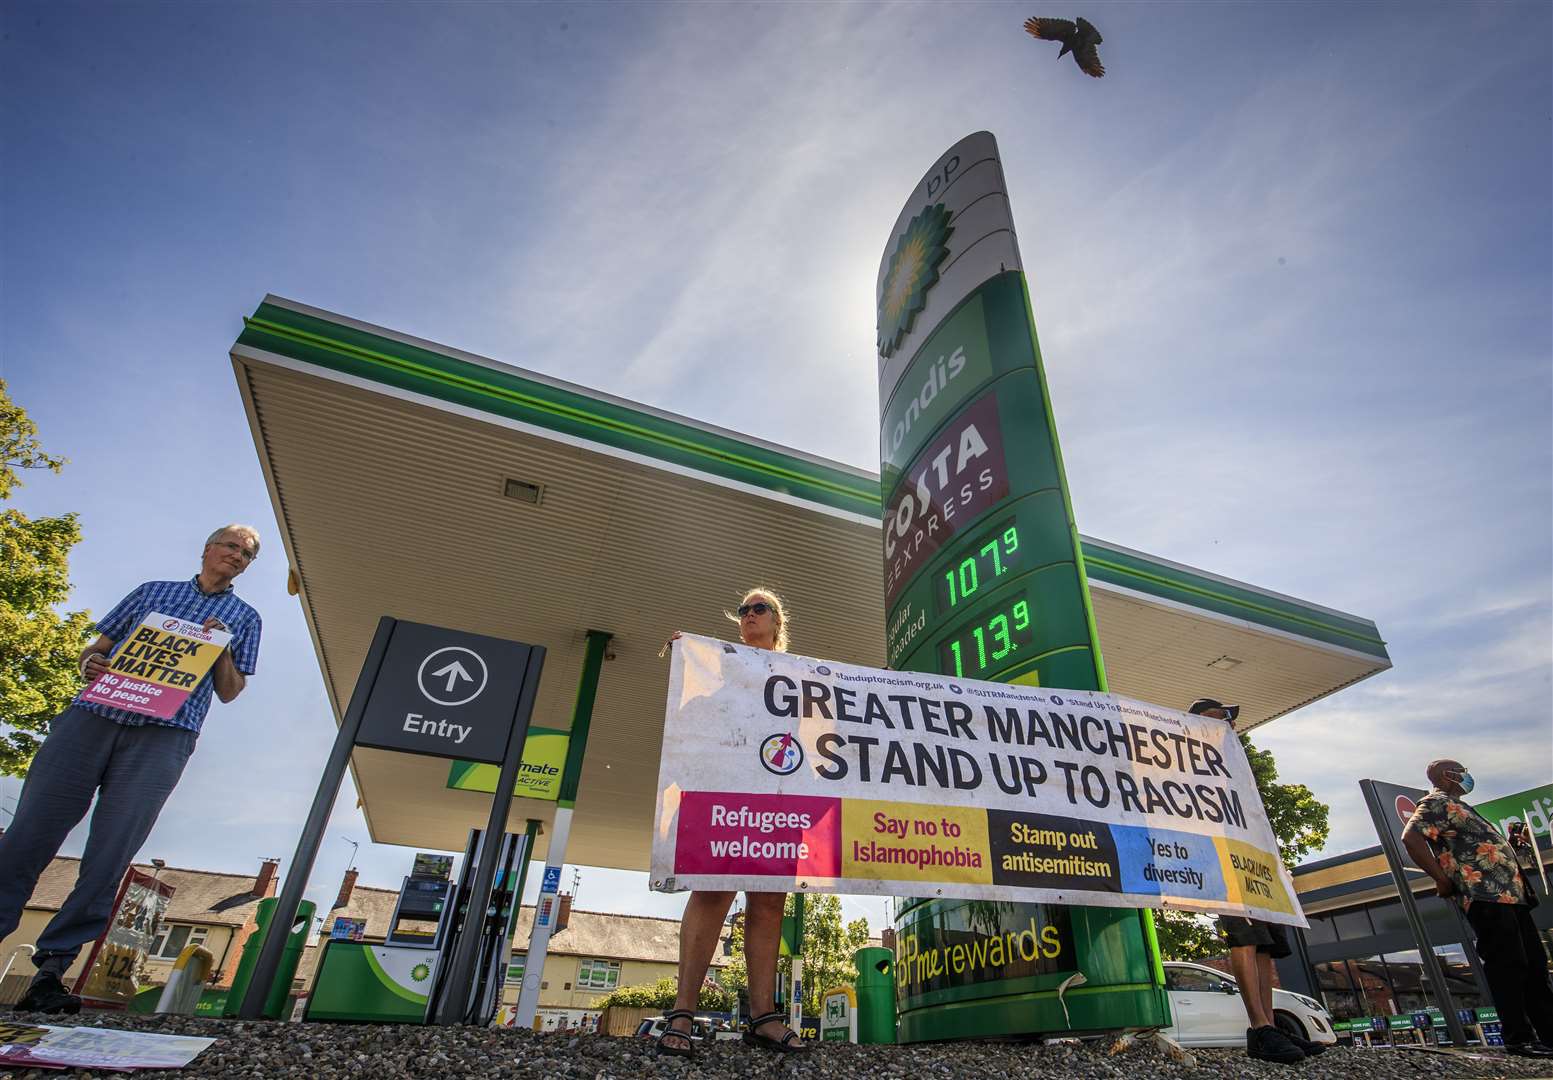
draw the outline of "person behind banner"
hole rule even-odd
[[[1230,963],[1250,1025],[1247,1031],[1247,1053],[1250,1058],[1286,1064],[1293,1064],[1324,1051],[1326,1046],[1282,1031],[1276,1026],[1273,1016],[1273,961],[1291,955],[1286,929],[1281,925],[1245,917],[1221,915],[1217,919],[1221,933],[1230,948]],[[1201,698],[1191,704],[1187,712],[1233,724],[1239,713],[1239,706],[1227,706],[1211,698]]]
[[[1549,985],[1548,956],[1529,912],[1539,901],[1527,882],[1512,844],[1494,826],[1461,798],[1475,786],[1470,772],[1459,761],[1438,758],[1426,767],[1431,789],[1419,802],[1403,829],[1402,841],[1413,861],[1434,880],[1439,897],[1460,896],[1476,938],[1476,946],[1502,1028],[1505,1052],[1524,1057],[1553,1058],[1553,988]]]
[[[80,674],[88,687],[109,669],[111,656],[152,612],[230,634],[230,643],[171,718],[160,719],[77,697],[53,722],[29,769],[11,825],[0,837],[0,940],[13,932],[41,874],[97,796],[75,886],[38,938],[32,961],[38,972],[17,1008],[24,1011],[75,1013],[82,1002],[64,988],[63,977],[84,944],[96,939],[107,925],[125,869],[146,839],[194,749],[212,694],[225,703],[237,698],[256,669],[261,631],[259,613],[233,593],[232,583],[259,554],[260,538],[251,526],[232,524],[216,530],[205,541],[200,571],[189,580],[143,582],[94,625],[100,635],[79,655]]]
[[[742,1039],[746,1044],[782,1053],[806,1053],[801,1037],[787,1026],[784,1015],[775,1008],[776,969],[786,893],[746,891],[745,942],[751,1015]],[[696,891],[691,893],[682,917],[677,995],[674,1009],[664,1014],[668,1025],[658,1041],[659,1054],[687,1058],[695,1056],[691,1033],[699,995],[735,892]],[[787,651],[789,621],[779,596],[768,588],[748,590],[732,619],[738,623],[741,639],[748,646],[777,651]]]

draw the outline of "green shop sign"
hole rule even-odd
[[[1533,833],[1540,836],[1551,836],[1549,824],[1553,824],[1553,783],[1512,795],[1501,797],[1474,807],[1486,819],[1503,829],[1508,821],[1515,819],[1525,822]]]
[[[514,793],[515,797],[555,801],[559,795],[569,741],[569,732],[531,726],[525,743],[518,777]],[[494,794],[500,770],[498,766],[455,759],[451,764],[446,785],[449,789]]]

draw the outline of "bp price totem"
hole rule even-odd
[[[996,141],[983,131],[956,143],[922,178],[901,213],[884,254],[878,281],[880,444],[888,658],[892,668],[1080,690],[1107,690],[1082,561]],[[904,902],[897,918],[896,991],[902,1041],[1169,1024],[1150,912],[979,901],[924,899]]]

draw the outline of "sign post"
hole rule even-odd
[[[997,141],[985,130],[960,140],[939,158],[914,187],[894,226],[880,264],[877,286],[879,428],[887,658],[892,669],[1083,691],[1107,691],[1108,686]],[[1151,913],[1131,914],[1132,927],[1116,929],[1127,944],[1129,974],[1117,974],[1115,992],[1094,986],[1107,1005],[1071,1023],[1073,1028],[1160,1025],[1168,1020]],[[1035,1011],[1008,1010],[1003,987],[988,985],[984,1002],[966,999],[951,1010],[902,994],[902,1041],[971,1034],[993,1035],[1045,1030]],[[1094,922],[1088,934],[1097,942],[1108,930]]]
[[[259,1017],[279,968],[287,936],[311,873],[322,837],[353,749],[362,746],[502,765],[487,836],[503,835],[545,652],[542,647],[381,617],[332,748],[269,925],[279,930],[267,935],[237,1016],[246,1020]],[[455,948],[448,995],[438,1010],[438,1023],[462,1022],[467,1010],[470,978],[456,979],[460,972],[471,976],[477,934],[464,934]],[[494,877],[498,843],[487,843],[480,862],[466,924],[481,922]]]
[[[545,869],[526,956],[525,973],[515,1011],[515,1027],[531,1028],[537,1011],[544,966],[557,912],[561,872],[565,862],[571,822],[579,785],[599,677],[611,633],[589,629],[586,636],[586,650],[579,684],[558,801],[545,860]]]
[[[1403,790],[1371,780],[1361,780],[1360,785],[1398,891],[1399,900],[1418,949],[1424,971],[1433,990],[1433,996],[1441,1013],[1452,1042],[1459,1047],[1468,1046],[1467,1037],[1445,981],[1443,970],[1433,949],[1406,875],[1399,817],[1395,811],[1395,793]],[[1471,950],[1470,940],[1463,936],[1464,946]],[[1382,787],[1393,790],[1382,793]]]

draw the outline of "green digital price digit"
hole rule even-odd
[[[1000,660],[1015,650],[1015,646],[1010,635],[1008,617],[1000,612],[989,622],[989,627],[993,632],[994,639],[999,642],[999,646],[992,654],[992,660]]]
[[[978,555],[986,555],[990,553],[995,576],[999,576],[1004,572],[999,551],[999,542],[996,538],[980,549]]]
[[[1030,615],[1028,603],[1021,599],[1013,605],[1014,623],[1016,630],[1024,630],[1030,626]]]

